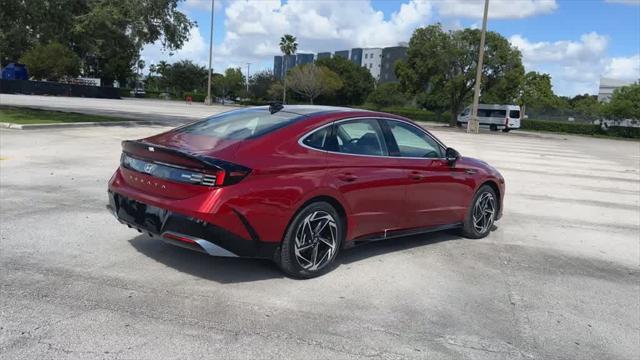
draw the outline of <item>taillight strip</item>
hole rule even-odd
[[[210,174],[181,167],[175,167],[167,164],[148,161],[137,158],[123,152],[121,160],[121,165],[126,168],[134,171],[150,175],[159,178],[171,181],[212,187],[217,185],[216,183],[218,176],[222,176],[223,170],[216,171],[216,174]]]

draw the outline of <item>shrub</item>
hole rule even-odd
[[[526,130],[560,132],[573,134],[592,135],[605,134],[604,130],[598,125],[583,123],[568,122],[540,120],[521,120],[521,129]]]
[[[407,95],[400,91],[399,84],[395,83],[385,83],[378,86],[374,91],[370,93],[367,99],[367,103],[377,108],[396,107],[404,105],[407,101]]]

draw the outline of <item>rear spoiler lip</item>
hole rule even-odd
[[[235,170],[249,171],[250,169],[246,167],[216,158],[206,156],[185,151],[169,147],[148,142],[144,140],[126,140],[122,142],[123,153],[134,154],[136,149],[143,149],[147,151],[155,152],[157,150],[198,163],[203,170],[214,170],[237,171]]]

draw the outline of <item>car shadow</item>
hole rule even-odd
[[[173,269],[208,280],[224,283],[234,283],[249,282],[286,277],[271,260],[257,259],[213,257],[209,255],[195,251],[168,244],[157,238],[152,238],[146,235],[140,235],[128,241],[133,248],[148,257]]]
[[[449,231],[440,231],[431,233],[402,237],[365,243],[346,250],[341,252],[336,260],[340,264],[349,264],[355,262],[373,258],[377,256],[395,252],[407,250],[446,241],[467,240],[456,233]]]
[[[288,277],[279,269],[273,261],[264,259],[254,259],[213,257],[206,254],[164,243],[159,239],[150,237],[146,235],[140,235],[128,241],[133,248],[152,259],[176,270],[205,279],[225,284],[259,281],[263,280]],[[410,249],[445,241],[460,240],[465,239],[454,233],[444,231],[365,243],[341,252],[336,260],[339,265],[368,260],[381,255]],[[340,271],[339,268],[333,271]]]

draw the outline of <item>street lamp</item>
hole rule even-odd
[[[206,103],[208,105],[212,105],[211,92],[212,70],[212,48],[213,44],[214,26],[214,0],[211,0],[211,13],[210,36],[209,58],[208,67],[208,83]]]
[[[247,67],[246,84],[246,96],[248,99],[249,95],[249,85],[250,67],[251,63],[249,62],[247,62]]]
[[[477,67],[476,76],[476,80],[474,88],[474,94],[473,101],[471,118],[467,126],[467,132],[472,132],[479,133],[479,121],[477,116],[480,92],[480,85],[482,73],[484,50],[487,22],[488,14],[489,0],[485,0],[484,8],[483,23],[482,27],[480,43],[479,56]]]

